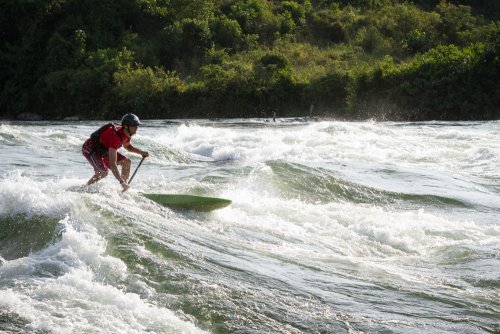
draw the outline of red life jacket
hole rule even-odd
[[[100,142],[100,137],[102,132],[110,127],[112,127],[116,135],[120,137],[120,142],[122,142],[123,141],[122,134],[118,131],[113,123],[110,123],[103,126],[97,130],[92,133],[90,137],[92,141],[94,152],[99,156],[103,156],[108,153],[109,148],[104,146]]]

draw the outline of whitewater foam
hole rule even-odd
[[[469,124],[459,127],[438,123],[316,122],[266,124],[242,121],[149,122],[134,139],[134,144],[150,152],[127,193],[122,193],[119,184],[111,175],[87,192],[80,189],[93,172],[81,154],[80,144],[99,124],[4,125],[1,130],[0,220],[15,232],[2,231],[13,244],[41,235],[35,247],[2,253],[0,263],[0,307],[8,325],[0,330],[67,332],[197,332],[196,326],[212,331],[302,332],[495,332],[495,324],[500,234],[498,223],[498,123]],[[173,211],[144,198],[138,192],[187,193],[230,198],[231,206],[211,213]],[[28,230],[34,224],[40,224],[40,229]],[[132,158],[135,167],[141,157]]]
[[[40,215],[54,217],[59,217],[63,214],[69,211],[72,205],[73,201],[63,194],[51,193],[51,184],[47,182],[43,182],[37,181],[30,177],[23,174],[19,171],[12,173],[4,178],[0,179],[0,216],[21,214],[29,216]]]
[[[137,333],[147,331],[201,333],[194,325],[178,318],[174,313],[163,308],[159,308],[141,299],[139,295],[120,290],[121,283],[128,278],[127,267],[122,261],[106,254],[107,244],[94,227],[88,224],[81,224],[67,216],[60,223],[65,226],[60,240],[42,250],[27,257],[7,262],[0,268],[0,280],[13,282],[17,289],[0,290],[0,306],[5,310],[18,314],[27,322],[26,329],[31,330],[49,330],[55,333],[61,333],[89,331],[100,333],[118,332]]]

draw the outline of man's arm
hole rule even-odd
[[[149,155],[150,154],[146,151],[141,150],[135,147],[129,142],[123,145],[126,150],[140,155],[144,157],[148,157]]]
[[[114,148],[109,148],[108,158],[110,167],[110,169],[115,177],[120,183],[124,189],[125,190],[127,190],[129,186],[128,185],[126,181],[122,179],[118,169],[117,162],[117,150],[113,149]]]

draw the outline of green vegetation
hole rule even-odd
[[[101,119],[117,118],[125,112],[134,112],[145,118],[214,117],[250,117],[269,116],[274,112],[281,116],[308,115],[312,104],[316,115],[348,119],[439,120],[500,119],[500,0],[302,0],[291,1],[263,0],[4,0],[0,5],[0,113],[10,118],[29,111],[53,119],[77,115],[84,118]]]

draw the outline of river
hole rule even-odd
[[[81,144],[103,122],[0,122],[0,333],[446,333],[500,333],[500,122],[426,122],[418,123],[321,121],[242,119],[236,120],[146,120],[133,139],[133,144],[151,153],[139,169],[128,192],[122,193],[118,182],[111,175],[92,187],[81,187],[94,174],[81,152]],[[209,213],[167,209],[141,196],[141,192],[205,195],[232,199],[232,205]],[[141,157],[128,153],[135,169]]]

